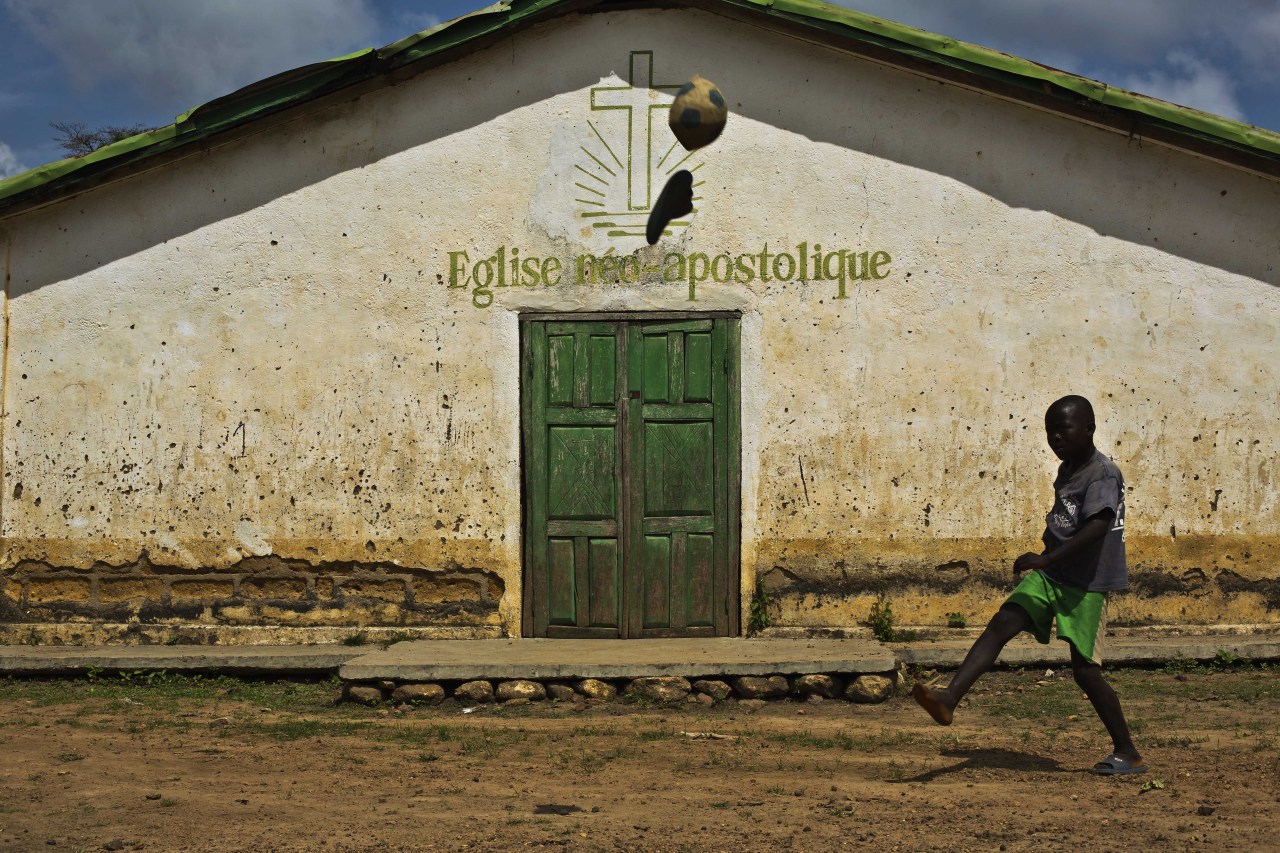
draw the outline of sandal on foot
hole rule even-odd
[[[952,725],[953,711],[937,698],[933,689],[917,681],[912,687],[911,695],[920,706],[925,709],[938,724],[946,726]]]
[[[686,170],[680,170],[674,174],[664,187],[652,209],[646,225],[646,238],[649,245],[654,245],[665,232],[668,224],[674,219],[688,214],[693,211],[692,174]]]
[[[1125,775],[1146,772],[1147,768],[1146,763],[1133,764],[1130,760],[1114,753],[1093,766],[1090,772],[1096,775]]]

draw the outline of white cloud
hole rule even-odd
[[[27,167],[20,163],[10,147],[6,144],[0,141],[0,179],[5,179],[27,171]]]
[[[842,0],[841,4],[918,27],[1037,59],[1048,49],[1064,57],[1086,55],[1115,62],[1131,61],[1151,51],[1160,56],[1176,42],[1218,30],[1222,12],[1199,0],[1081,0],[967,0],[963,4],[948,0]]]
[[[1274,59],[1280,52],[1280,0],[1236,0],[1229,8],[1202,0],[1014,0],[910,0],[837,0],[842,5],[1035,60],[1081,74],[1086,56],[1091,64],[1119,68],[1135,68],[1162,61],[1171,50],[1191,50],[1201,56],[1212,56],[1219,66],[1243,62],[1252,75],[1275,77],[1280,70]]]
[[[1235,85],[1229,75],[1198,57],[1184,51],[1174,51],[1169,53],[1164,67],[1125,77],[1120,83],[1123,87],[1175,103],[1239,120],[1245,120],[1244,112],[1236,96]]]
[[[410,35],[436,26],[443,21],[438,15],[429,13],[404,10],[399,10],[393,15],[391,23],[397,32],[403,33],[398,38],[406,37]]]
[[[1242,93],[1280,77],[1280,0],[1236,0],[1229,8],[1202,0],[1006,0],[910,0],[836,0],[844,5],[945,35],[969,41],[1184,105],[1243,120]]]
[[[1257,9],[1254,14],[1246,15],[1233,20],[1239,34],[1234,41],[1248,65],[1250,72],[1266,79],[1274,79],[1280,75],[1280,68],[1275,61],[1280,52],[1280,0],[1271,0],[1260,5],[1270,8]]]
[[[87,91],[123,84],[153,104],[177,109],[201,103],[278,72],[372,45],[377,26],[376,16],[366,0],[203,0],[199,2],[170,0],[4,0],[12,15],[58,58],[75,85]]]

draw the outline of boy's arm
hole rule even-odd
[[[1109,509],[1095,514],[1087,520],[1071,538],[1058,548],[1041,554],[1025,553],[1016,559],[1014,565],[1014,573],[1046,568],[1069,558],[1096,543],[1108,533],[1112,526],[1114,515]]]

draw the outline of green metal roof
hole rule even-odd
[[[0,216],[76,190],[126,166],[192,144],[266,116],[434,57],[445,60],[520,28],[568,13],[682,6],[777,21],[778,25],[812,31],[826,41],[875,51],[904,62],[945,72],[950,78],[1025,92],[1077,110],[1081,107],[1129,120],[1131,132],[1140,135],[1156,130],[1169,138],[1267,165],[1266,171],[1280,174],[1280,134],[1257,127],[1118,88],[983,47],[813,0],[524,0],[508,0],[423,31],[379,49],[369,49],[281,73],[194,108],[177,117],[174,124],[121,140],[84,156],[53,162],[0,182]]]

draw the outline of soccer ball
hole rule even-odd
[[[671,106],[669,114],[669,124],[673,133],[684,148],[691,151],[705,146],[716,140],[724,128],[727,117],[727,107],[725,99],[717,87],[710,81],[696,75],[680,88]]]

